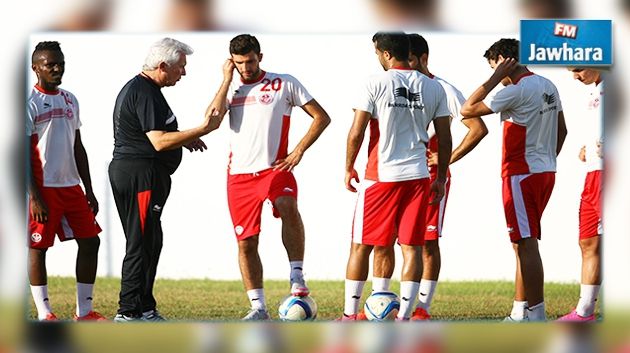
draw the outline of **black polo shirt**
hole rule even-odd
[[[146,135],[148,131],[157,130],[170,132],[179,130],[177,120],[161,91],[160,87],[148,78],[142,75],[137,75],[124,85],[117,98],[113,114],[114,132],[114,144],[113,159],[152,159],[158,162],[172,174],[180,164],[182,156],[182,148],[157,152]]]

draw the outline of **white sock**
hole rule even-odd
[[[429,313],[432,300],[438,283],[437,281],[422,279],[420,285],[418,295],[419,302],[417,307],[421,307],[426,310],[427,313]]]
[[[346,279],[345,282],[345,292],[344,315],[354,315],[358,313],[358,309],[363,290],[366,281],[358,281]]]
[[[35,286],[31,285],[30,287],[34,301],[38,314],[38,320],[42,320],[46,318],[47,314],[52,313],[52,311],[49,300],[48,295],[47,285]]]
[[[531,307],[527,308],[527,316],[529,319],[529,321],[546,321],[546,319],[545,306],[544,301],[538,304]]]
[[[93,310],[93,306],[92,301],[94,284],[81,283],[77,282],[77,287],[76,316],[81,317],[86,315]]]
[[[583,317],[587,317],[593,314],[595,309],[595,305],[600,289],[600,285],[589,285],[581,284],[580,291],[580,298],[577,306],[576,311],[578,315]]]
[[[260,288],[256,289],[248,290],[247,293],[250,303],[252,309],[259,310],[266,310],[266,302],[263,288]]]
[[[303,281],[303,261],[290,261],[290,281],[293,282],[298,282]]]
[[[390,278],[374,277],[373,276],[372,283],[372,292],[388,292],[390,287],[390,283],[391,279]]]
[[[413,309],[415,308],[415,300],[417,295],[418,295],[420,283],[411,281],[400,281],[400,308],[396,318],[402,319],[403,318],[409,318]]]
[[[516,321],[520,321],[524,320],[527,316],[526,315],[526,309],[528,305],[528,301],[516,301],[516,299],[513,303],[513,307],[511,312],[510,315],[511,318]]]

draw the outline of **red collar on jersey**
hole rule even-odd
[[[525,73],[516,78],[514,82],[512,83],[515,85],[523,78],[529,76],[534,75],[534,73],[530,71],[529,71]]]
[[[389,69],[404,70],[416,70],[410,67],[404,68],[406,67],[395,66],[393,66]]]
[[[265,77],[267,71],[261,70],[261,74],[257,78],[250,80],[244,80],[241,76],[241,82],[245,84],[253,84],[259,82]]]
[[[59,94],[59,90],[55,90],[49,91],[43,88],[37,84],[35,84],[35,89],[36,89],[40,92],[44,93],[45,94],[54,95]]]

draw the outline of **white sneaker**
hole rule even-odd
[[[142,319],[143,321],[154,322],[160,322],[167,321],[163,316],[162,317],[158,311],[159,310],[151,310],[143,313]]]
[[[142,317],[138,317],[130,316],[123,314],[116,314],[113,320],[115,322],[121,323],[128,322],[136,322],[143,321],[143,319]]]
[[[504,318],[503,322],[514,323],[528,322],[529,320],[529,318],[527,317],[523,317],[525,318],[519,320],[517,319],[512,318],[511,315],[508,315],[508,316]]]
[[[270,320],[270,316],[267,310],[261,309],[251,309],[247,314],[246,316],[242,318],[242,321],[263,321]]]
[[[310,295],[310,291],[306,284],[304,278],[294,280],[293,278],[291,281],[291,295],[296,296],[302,297]]]

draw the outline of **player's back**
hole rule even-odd
[[[383,181],[400,181],[428,177],[428,171],[426,165],[426,144],[428,140],[427,125],[437,116],[448,116],[444,91],[438,83],[413,69],[391,69],[383,73],[371,77],[367,85],[368,91],[363,100],[356,108],[369,112],[373,116],[370,125],[370,138],[368,168],[366,175],[367,179]]]

